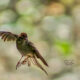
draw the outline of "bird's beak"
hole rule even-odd
[[[25,40],[28,40],[26,37]]]

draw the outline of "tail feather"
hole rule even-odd
[[[47,62],[46,62],[42,56],[38,53],[37,55],[36,53],[37,58],[38,58],[42,61],[44,65],[48,66]]]
[[[42,61],[44,65],[48,66],[47,62],[46,62],[42,56],[41,56],[39,52],[36,48],[36,46],[35,48],[32,42],[28,42],[28,46],[32,49],[33,52],[36,56],[38,58]]]
[[[45,75],[48,75],[47,71],[40,65],[35,56],[33,57],[35,58],[33,58],[36,65],[42,70],[47,74]]]

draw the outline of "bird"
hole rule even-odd
[[[43,58],[38,50],[31,41],[28,40],[28,36],[27,33],[25,33],[23,32],[18,35],[16,34],[10,33],[12,32],[4,31],[0,31],[0,36],[2,40],[3,38],[4,42],[7,41],[15,41],[16,42],[16,46],[21,55],[21,57],[19,61],[17,62],[16,69],[22,65],[26,64],[27,62],[28,66],[31,66],[32,62],[34,64],[41,69],[48,75],[47,71],[45,70],[39,62],[38,59],[40,59],[43,64],[48,67],[48,65],[44,58]],[[23,57],[25,57],[23,61],[21,61]]]

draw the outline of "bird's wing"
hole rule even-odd
[[[19,36],[10,32],[0,31],[1,40],[2,39],[5,41],[9,41],[13,40],[13,41],[17,39],[18,37]]]
[[[33,52],[36,56],[38,58],[44,63],[44,65],[48,66],[47,62],[46,62],[42,56],[41,56],[39,52],[33,44],[32,42],[28,42],[30,43],[28,45]]]

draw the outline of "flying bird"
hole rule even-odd
[[[33,43],[28,40],[28,37],[26,33],[22,33],[19,35],[14,34],[10,32],[0,31],[0,35],[1,39],[3,39],[5,41],[16,41],[16,46],[18,50],[21,54],[21,57],[16,66],[16,70],[20,65],[26,64],[27,61],[29,67],[30,65],[31,67],[31,62],[37,66],[41,69],[48,75],[47,71],[46,71],[38,61],[37,59],[40,59],[44,65],[48,67],[48,65],[46,61],[44,59],[40,54],[36,47],[35,47]],[[21,61],[23,57],[25,57],[23,61]]]

